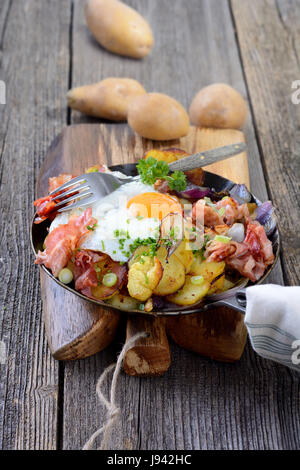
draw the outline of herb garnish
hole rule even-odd
[[[97,226],[97,223],[96,223],[92,226],[88,225],[87,228],[89,230],[94,231]]]
[[[137,170],[141,177],[141,181],[145,184],[153,185],[157,179],[162,179],[168,181],[169,187],[171,190],[182,191],[186,189],[186,177],[184,173],[180,171],[176,171],[168,176],[169,172],[169,168],[167,163],[163,161],[159,161],[153,158],[154,157],[150,157],[145,160],[141,159],[137,165]]]

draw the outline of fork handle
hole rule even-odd
[[[192,170],[201,167],[206,166],[231,157],[245,151],[247,147],[245,143],[242,142],[218,148],[194,154],[176,161],[169,164],[169,169],[172,171],[179,170],[183,171]]]

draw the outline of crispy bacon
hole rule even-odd
[[[107,254],[99,253],[89,250],[81,250],[76,254],[75,261],[74,277],[75,279],[75,288],[85,295],[93,299],[102,300],[111,297],[126,281],[127,266],[126,266],[112,260]],[[107,273],[114,273],[117,277],[117,281],[115,285],[111,287],[105,286],[102,282],[103,276]],[[96,265],[99,269],[98,275],[96,269]]]
[[[224,243],[216,241],[213,241],[208,244],[205,255],[208,261],[225,261],[227,265],[236,270],[241,274],[254,282],[261,278],[264,273],[267,266],[273,263],[274,259],[273,249],[271,242],[267,237],[263,227],[259,223],[248,218],[247,223],[247,231],[245,239],[243,243],[232,241],[229,243]]]
[[[75,280],[75,289],[81,291],[85,295],[89,297],[93,297],[91,293],[91,287],[96,287],[98,283],[97,274],[95,267],[95,263],[106,257],[106,255],[102,255],[97,253],[90,250],[81,250],[76,253],[75,260],[74,276]]]
[[[56,204],[53,200],[53,196],[49,195],[38,199],[34,201],[34,205],[37,209],[37,216],[34,221],[35,225],[36,224],[40,223],[48,218],[50,218],[52,221],[56,214]],[[49,194],[63,184],[71,180],[75,176],[68,174],[62,174],[56,177],[49,177]]]
[[[92,217],[92,209],[88,207],[82,215],[78,216],[72,216],[67,224],[60,225],[52,230],[45,240],[45,244],[46,248],[44,252],[39,251],[34,264],[43,264],[52,271],[53,275],[57,277],[61,269],[65,267],[72,256],[72,252],[76,249],[82,237],[88,233],[87,226],[95,224],[98,221]]]
[[[199,227],[204,225],[208,227],[212,228],[217,225],[222,225],[224,222],[222,216],[212,207],[205,205],[205,201],[202,199],[193,204],[192,212],[192,216],[193,220],[196,224]]]
[[[222,208],[225,210],[223,218],[225,223],[230,226],[234,224],[238,220],[240,220],[244,218],[249,217],[249,212],[247,204],[238,205],[238,204],[232,197],[227,197],[216,203],[216,209],[219,210]]]
[[[272,245],[271,241],[268,239],[264,229],[257,221],[252,221],[249,217],[247,220],[247,229],[246,236],[244,242],[249,248],[254,258],[258,259],[262,258],[266,266],[270,265],[274,262],[274,257]]]
[[[50,193],[55,190],[62,185],[66,183],[75,177],[74,175],[70,174],[61,174],[55,177],[50,177],[49,180],[49,193]]]

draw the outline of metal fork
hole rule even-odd
[[[68,211],[86,205],[90,205],[118,188],[122,185],[129,182],[139,180],[140,176],[132,177],[120,174],[95,172],[81,175],[60,186],[49,194],[54,196],[53,200],[57,202],[56,207],[59,207],[58,212]],[[187,171],[206,166],[231,157],[246,150],[246,144],[241,142],[236,144],[225,146],[199,153],[194,154],[176,161],[169,164],[170,171],[180,170],[181,171]],[[67,203],[74,202],[71,204]]]

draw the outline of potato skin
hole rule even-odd
[[[203,88],[195,95],[191,104],[189,111],[191,122],[197,126],[204,127],[241,129],[245,123],[247,116],[247,104],[241,95],[233,88],[226,84],[220,83],[216,83]]]
[[[85,6],[85,15],[88,27],[97,41],[99,42],[101,46],[113,53],[134,58],[142,58],[149,54],[153,46],[153,36],[150,26],[140,14],[132,8],[117,0],[88,0]]]
[[[132,129],[142,136],[149,139],[156,140],[170,140],[179,138],[185,136],[189,130],[189,118],[187,113],[181,104],[167,95],[160,93],[149,93],[138,97],[131,101],[128,108],[128,122]]]
[[[163,273],[162,277],[160,281],[153,291],[154,294],[160,296],[165,296],[169,294],[176,292],[184,285],[185,279],[185,267],[175,254],[171,255],[167,260],[167,251],[165,247],[160,247],[157,253],[157,256],[160,262],[163,269]]]
[[[103,118],[115,121],[127,121],[127,116],[128,106],[131,100],[146,93],[142,85],[136,80],[128,78],[118,78],[110,77],[94,84],[78,87],[72,89],[67,93],[68,106],[85,114],[95,117]]]

